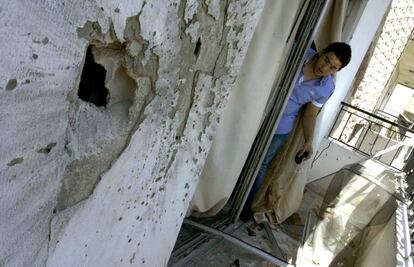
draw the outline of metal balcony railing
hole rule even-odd
[[[399,123],[398,120],[394,121],[389,120],[383,117],[353,106],[342,101],[341,109],[337,116],[335,123],[332,128],[329,136],[333,139],[338,141],[365,155],[371,156],[378,152],[394,145],[400,142],[404,142],[409,138],[414,138],[414,132],[411,127],[407,127]],[[399,171],[403,171],[408,159],[413,155],[413,147],[403,146],[396,150],[380,156],[378,160],[385,164],[394,168]]]
[[[404,116],[394,117],[380,111],[376,114],[371,113],[359,108],[343,102],[329,136],[333,139],[352,148],[352,149],[368,156],[372,156],[378,152],[405,141],[410,138],[414,139],[413,123],[409,123]],[[403,225],[396,237],[403,235],[405,241],[404,248],[408,250],[409,242],[414,248],[414,155],[413,146],[404,145],[395,150],[384,154],[376,159],[393,168],[398,172],[402,173],[405,178],[405,183],[401,185],[406,201],[400,202],[399,215],[396,222]],[[401,266],[412,266],[412,261],[410,260],[408,265]]]

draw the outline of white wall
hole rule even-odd
[[[223,0],[204,1],[205,5],[199,5],[200,1],[140,1],[136,0],[124,1],[103,0],[91,1],[29,1],[10,1],[0,7],[0,21],[2,36],[0,40],[0,126],[0,266],[165,266],[172,250],[189,202],[194,191],[222,110],[238,75],[250,40],[264,5],[264,1],[228,1],[228,10]],[[123,74],[135,81],[134,99],[123,121],[119,120],[122,112],[112,112],[115,107],[99,108],[78,98],[77,90],[86,50],[89,42],[104,48],[109,45],[113,49],[101,50],[101,59],[108,69],[106,82],[110,82],[119,66],[126,70]],[[85,189],[84,182],[90,180],[89,191],[68,203],[67,199]],[[201,45],[196,49],[197,39]]]

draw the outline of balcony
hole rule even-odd
[[[413,166],[412,147],[405,144],[412,139],[413,133],[412,129],[377,114],[373,114],[345,103],[343,103],[329,137],[323,141],[313,163],[300,207],[296,214],[281,224],[271,228],[267,224],[262,224],[252,229],[251,222],[244,223],[240,221],[230,225],[222,224],[213,219],[187,219],[183,229],[192,230],[199,229],[198,236],[202,241],[198,243],[193,239],[191,245],[181,250],[187,256],[179,258],[180,248],[176,249],[169,266],[223,266],[231,261],[236,266],[286,266],[413,266],[411,255],[413,240],[414,211],[412,188],[414,187],[410,170]],[[219,215],[225,219],[226,213]]]
[[[338,114],[337,119],[332,129],[329,137],[338,142],[347,146],[352,150],[367,156],[373,156],[378,152],[389,148],[399,143],[407,141],[413,138],[414,134],[412,129],[398,123],[399,118],[395,118],[396,122],[382,116],[365,111],[361,109],[342,102],[342,106]],[[404,171],[409,158],[412,156],[413,148],[408,146],[403,146],[378,157],[379,161],[399,171]]]

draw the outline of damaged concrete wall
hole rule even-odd
[[[125,265],[162,266],[167,263],[189,202],[194,191],[222,110],[237,78],[248,45],[263,7],[264,1],[221,1],[217,0],[147,1],[35,1],[14,1],[0,7],[0,20],[2,32],[0,56],[0,114],[2,141],[0,145],[0,266],[120,266]],[[106,73],[104,82],[109,94],[105,106],[98,106],[80,99],[78,91],[88,47],[95,62],[105,68]]]

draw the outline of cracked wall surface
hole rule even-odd
[[[0,7],[0,22],[3,35],[0,53],[3,62],[0,66],[0,119],[3,131],[0,152],[0,266],[119,266],[131,264],[141,266],[163,266],[167,263],[189,202],[193,194],[223,108],[236,80],[251,38],[265,1],[206,0],[158,1],[102,1],[15,1]],[[107,107],[99,107],[79,99],[77,92],[88,45],[96,62],[106,69],[105,84],[110,94]]]

